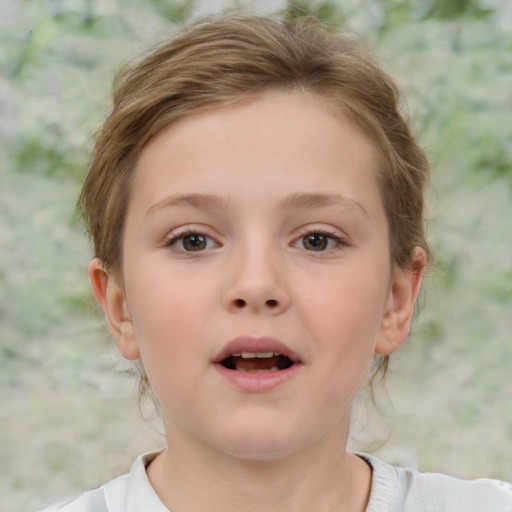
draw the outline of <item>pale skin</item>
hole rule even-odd
[[[365,378],[375,353],[392,354],[403,342],[408,334],[427,256],[421,248],[414,249],[408,269],[395,268],[390,260],[388,224],[377,184],[377,154],[373,143],[353,124],[327,107],[322,100],[297,92],[270,92],[207,113],[186,117],[161,132],[144,148],[134,175],[123,240],[123,267],[116,272],[107,270],[99,259],[93,259],[89,268],[93,288],[107,318],[112,335],[124,358],[141,358],[162,408],[168,446],[147,468],[149,480],[164,504],[173,512],[266,511],[364,512],[371,490],[371,469],[362,459],[345,451],[352,403]],[[263,373],[248,384],[225,377],[246,372],[226,370],[217,359],[232,340],[244,337],[257,344],[263,339],[276,340],[296,358],[290,370]],[[271,378],[277,374],[288,376],[276,384]]]

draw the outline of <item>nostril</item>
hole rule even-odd
[[[253,302],[251,301],[246,301],[245,299],[237,298],[239,299],[234,299],[231,304],[234,308],[239,309],[243,309],[247,307],[249,307],[247,306]],[[270,309],[276,309],[279,307],[280,303],[278,300],[274,299],[269,299],[264,302],[264,307]]]
[[[245,300],[241,299],[236,299],[234,302],[235,306],[239,308],[241,308],[245,307],[246,303]]]

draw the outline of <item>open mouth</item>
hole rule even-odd
[[[291,367],[294,363],[288,356],[272,352],[242,352],[230,355],[222,360],[220,364],[227,369],[244,372],[263,372],[284,370]]]
[[[250,391],[267,391],[291,378],[302,364],[301,357],[287,345],[274,338],[266,336],[256,336],[241,335],[228,342],[213,359],[212,361],[225,376],[242,389]]]

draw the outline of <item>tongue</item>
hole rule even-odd
[[[278,356],[274,356],[267,358],[249,358],[235,357],[235,369],[238,371],[255,372],[259,371],[263,371],[278,370]]]

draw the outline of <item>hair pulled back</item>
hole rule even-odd
[[[400,113],[399,92],[392,80],[378,67],[372,54],[364,44],[349,31],[329,32],[316,18],[308,17],[293,21],[283,21],[255,16],[229,16],[219,19],[209,19],[188,27],[140,61],[124,69],[117,79],[113,96],[113,108],[97,138],[92,160],[79,200],[94,247],[94,253],[110,269],[119,271],[122,260],[122,238],[133,170],[146,143],[166,126],[187,115],[227,104],[268,89],[301,90],[324,98],[350,118],[373,139],[380,151],[378,182],[389,226],[391,259],[403,269],[409,262],[412,249],[417,245],[429,251],[424,232],[424,189],[429,177],[429,165],[424,153],[417,144],[406,121]]]
[[[90,167],[79,200],[94,247],[95,256],[101,259],[108,270],[122,273],[122,239],[132,176],[142,150],[149,141],[165,127],[186,116],[233,103],[240,99],[274,89],[306,92],[327,101],[335,112],[349,118],[374,141],[379,155],[377,179],[388,222],[391,262],[404,269],[411,264],[411,253],[417,245],[430,254],[424,231],[424,190],[429,178],[429,166],[426,156],[413,137],[407,121],[400,113],[400,93],[393,81],[378,66],[372,53],[364,43],[349,30],[329,31],[313,16],[291,21],[247,15],[232,15],[218,19],[210,18],[184,28],[176,35],[141,60],[125,68],[117,77],[113,94],[113,108],[97,138]],[[140,390],[147,389],[147,379],[141,368]],[[388,359],[384,357],[378,365],[386,369]]]

